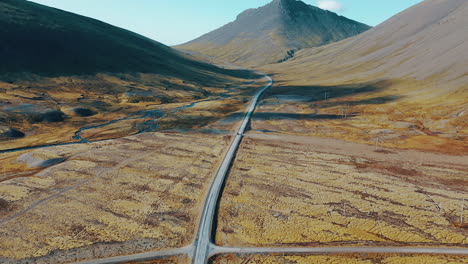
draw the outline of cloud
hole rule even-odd
[[[318,7],[322,9],[327,10],[334,12],[338,12],[343,10],[343,5],[339,2],[335,0],[318,0],[317,3]]]

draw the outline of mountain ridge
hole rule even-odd
[[[252,71],[230,67],[216,66],[207,61],[183,53],[141,35],[94,19],[23,0],[0,0],[0,143],[2,150],[45,145],[51,142],[68,143],[82,140],[82,131],[102,128],[91,124],[101,123],[105,127],[121,121],[122,125],[111,127],[112,133],[96,133],[98,140],[123,136],[153,129],[144,118],[157,118],[156,109],[169,104],[189,103],[210,97],[216,98],[221,93],[226,93],[226,87],[251,87],[256,85],[255,78],[260,76]]]
[[[174,47],[182,49],[200,52],[227,61],[245,66],[255,66],[277,62],[289,56],[288,52],[293,52],[305,48],[319,46],[341,40],[359,34],[371,28],[368,26],[314,6],[308,5],[301,1],[291,0],[275,0],[264,6],[245,10],[237,16],[236,20],[227,24],[196,39]]]
[[[24,0],[1,0],[0,5],[0,33],[3,39],[0,43],[0,56],[2,60],[0,67],[0,74],[9,75],[20,73],[30,73],[49,77],[74,74],[94,74],[102,72],[121,73],[135,72],[174,74],[181,76],[188,76],[196,71],[213,71],[226,72],[226,71],[203,62],[195,60],[161,43],[125,29],[117,27],[95,19]]]
[[[419,148],[433,151],[466,153],[467,124],[468,72],[468,35],[465,28],[468,23],[468,0],[426,0],[398,14],[374,28],[358,36],[324,46],[301,50],[292,59],[280,64],[268,65],[259,69],[275,76],[275,80],[278,86],[287,86],[290,91],[295,87],[302,92],[312,92],[324,89],[338,89],[344,96],[331,103],[326,99],[319,102],[324,105],[342,104],[351,113],[359,113],[357,117],[340,123],[339,129],[352,126],[355,131],[347,130],[344,137],[366,140],[373,136],[378,140],[389,134],[388,142],[393,147]],[[365,93],[357,92],[356,87],[373,87]],[[335,113],[337,109],[323,107],[322,112]]]

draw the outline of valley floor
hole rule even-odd
[[[245,138],[232,169],[220,204],[218,228],[216,239],[217,244],[225,246],[394,246],[459,246],[468,244],[467,224],[460,221],[468,216],[461,208],[468,194],[466,190],[466,176],[468,157],[437,154],[384,148],[330,139],[322,139],[312,137],[250,133]]]
[[[464,156],[455,156],[385,148],[331,139],[250,132],[243,141],[230,174],[220,203],[216,237],[216,245],[232,247],[294,247],[339,246],[466,247],[468,234],[465,223],[459,221],[468,217],[467,213],[460,210],[463,200],[468,194],[465,189],[468,158]],[[0,192],[2,203],[1,255],[11,260],[3,259],[4,263],[24,263],[20,259],[34,259],[43,263],[55,263],[116,256],[190,245],[194,236],[205,193],[230,139],[222,135],[166,133],[151,133],[112,141],[74,146],[63,146],[37,150],[28,155],[40,158],[63,157],[67,161],[44,170],[31,172],[33,177],[18,177],[0,182]],[[285,259],[292,263],[326,263],[320,260],[329,259],[328,263],[335,263],[348,258],[356,263],[373,263],[371,259],[381,259],[382,263],[409,263],[413,260],[426,260],[430,263],[440,263],[444,258],[451,263],[464,263],[461,257],[391,255],[387,256],[376,255],[361,258],[353,255],[327,256],[273,256],[219,257],[213,263],[284,263]],[[147,263],[184,263],[182,259],[177,258]]]
[[[428,255],[424,256],[420,255],[370,255],[366,256],[358,255],[343,255],[331,256],[323,255],[311,256],[275,255],[269,256],[259,255],[255,255],[244,258],[231,255],[217,257],[213,261],[214,264],[244,264],[251,263],[274,264],[282,264],[286,263],[297,264],[321,264],[325,263],[330,264],[373,264],[377,263],[388,264],[392,264],[396,263],[401,264],[438,264],[442,263],[447,264],[458,264],[465,263],[465,257],[449,256],[432,256]]]
[[[37,150],[23,155],[29,155],[34,158],[51,160],[49,155],[56,155],[66,160],[60,164],[35,172],[29,177],[18,177],[0,181],[1,216],[0,221],[0,255],[4,258],[2,263],[16,263],[12,260],[29,259],[39,257],[38,261],[48,263],[67,262],[93,258],[107,257],[161,249],[181,247],[191,243],[206,188],[211,180],[230,137],[221,135],[153,134],[144,134],[116,140],[83,145],[55,147]]]
[[[316,122],[311,126],[320,130],[322,124],[328,125],[328,132],[334,127],[346,127],[346,123],[354,120],[330,113],[318,120],[313,106],[308,108],[300,97],[268,94],[254,116],[250,131],[245,134],[228,176],[219,203],[213,240],[222,254],[227,247],[241,252],[241,248],[272,247],[279,251],[268,255],[245,254],[215,256],[212,263],[418,263],[466,263],[466,257],[453,255],[389,254],[361,254],[291,255],[280,250],[295,247],[363,247],[440,248],[468,250],[468,234],[466,220],[468,216],[467,186],[468,156],[457,153],[465,148],[461,145],[452,155],[421,150],[396,148],[386,143],[373,145],[326,137],[325,132],[318,137],[308,131],[302,122]],[[2,263],[64,263],[84,261],[101,264],[93,260],[148,252],[155,260],[133,263],[189,263],[205,197],[243,114],[238,110],[244,108],[253,92],[250,88],[241,96],[214,102],[207,101],[165,117],[163,124],[183,124],[182,129],[156,133],[149,133],[94,143],[42,148],[0,154],[0,254]],[[229,108],[236,113],[220,118],[222,111],[212,110],[228,101],[236,105]],[[211,121],[192,130],[193,124],[205,117]],[[182,249],[165,256],[150,254],[172,249]],[[300,107],[312,113],[292,115]],[[404,133],[419,128],[410,126],[397,132]],[[453,144],[460,144],[460,140],[452,138]]]

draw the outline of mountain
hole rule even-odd
[[[262,7],[255,9],[249,9],[240,14],[235,21],[189,42],[176,47],[178,48],[200,52],[229,62],[246,66],[255,66],[278,62],[292,57],[297,50],[324,45],[357,35],[369,29],[369,26],[307,4],[301,1],[291,0],[276,0]]]
[[[57,76],[71,74],[94,74],[100,72],[136,72],[174,74],[179,74],[189,76],[198,70],[220,70],[212,66],[188,59],[176,51],[162,44],[137,34],[87,17],[77,15],[24,0],[0,0],[0,56],[2,60],[0,67],[0,74],[25,72],[50,76]]]
[[[427,0],[395,16],[389,20],[361,35],[330,45],[301,51],[293,61],[288,62],[289,68],[294,66],[314,68],[320,71],[320,75],[331,69],[337,70],[340,74],[358,76],[362,79],[377,78],[401,78],[421,80],[426,80],[432,76],[438,76],[437,82],[442,83],[447,87],[447,82],[455,86],[466,85],[467,81],[468,36],[466,26],[468,22],[468,2],[464,0]],[[337,72],[332,72],[333,77]],[[281,67],[286,67],[285,63]]]
[[[286,62],[265,67],[261,69],[275,75],[275,80],[289,86],[312,87],[340,87],[341,94],[349,95],[340,100],[356,105],[356,109],[366,114],[366,122],[373,126],[377,125],[384,129],[393,128],[382,126],[397,121],[409,122],[420,129],[416,137],[433,137],[434,142],[426,141],[416,145],[428,147],[438,145],[447,150],[446,138],[457,140],[465,139],[468,132],[467,127],[468,68],[468,0],[425,0],[361,35],[321,47],[301,50],[294,58]],[[371,85],[373,89],[367,89],[365,93],[359,94],[355,88],[360,85]],[[342,91],[344,87],[351,87],[346,91]]]
[[[256,77],[251,71],[218,67],[194,58],[141,35],[89,18],[24,0],[0,0],[0,141],[7,141],[4,148],[10,148],[75,141],[71,136],[82,127],[110,122],[147,112],[146,118],[155,117],[157,108],[164,104],[192,102],[225,92],[225,87],[239,86]],[[132,122],[114,127],[115,133],[108,133],[105,138],[123,136],[141,131],[134,117]]]

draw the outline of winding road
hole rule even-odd
[[[259,91],[253,98],[247,110],[240,126],[237,130],[233,139],[226,153],[207,194],[200,219],[198,231],[194,243],[186,247],[177,249],[161,250],[130,255],[79,262],[75,264],[109,264],[148,260],[183,255],[191,257],[193,264],[206,264],[212,256],[223,254],[239,254],[243,255],[262,254],[420,254],[443,255],[468,255],[468,248],[444,247],[332,247],[223,247],[217,246],[212,242],[217,208],[223,186],[240,145],[260,99],[264,92],[272,86],[273,80],[265,74],[264,78],[268,78],[268,84]]]
[[[253,98],[247,110],[240,126],[237,130],[233,139],[226,153],[207,194],[200,219],[198,231],[195,240],[193,244],[184,248],[155,251],[130,255],[79,262],[75,264],[106,264],[121,263],[133,261],[141,261],[161,258],[182,255],[187,255],[192,258],[192,264],[204,264],[208,263],[210,257],[221,254],[290,254],[353,254],[358,253],[391,254],[432,254],[455,255],[468,255],[468,248],[416,247],[253,247],[249,248],[237,247],[220,247],[215,245],[212,240],[216,218],[217,205],[220,198],[223,185],[228,175],[231,166],[234,161],[238,149],[261,97],[273,84],[273,80],[266,75],[264,75],[268,80],[268,85],[264,86]]]
[[[220,197],[222,187],[228,174],[230,167],[234,160],[242,139],[260,98],[266,90],[272,86],[273,80],[269,77],[265,75],[268,80],[268,85],[262,88],[254,97],[242,121],[241,125],[236,132],[236,134],[217,172],[207,197],[205,203],[201,217],[198,233],[195,242],[195,250],[193,258],[193,263],[207,263],[209,257],[210,257],[212,249],[211,239],[213,230],[212,230],[216,211],[217,203]]]

